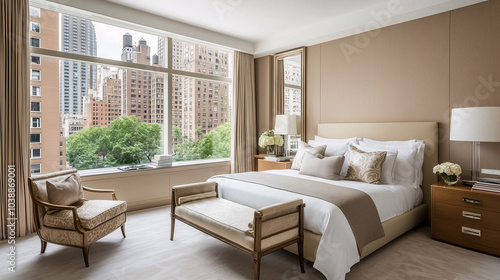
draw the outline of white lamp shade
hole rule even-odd
[[[474,107],[470,108],[458,108],[452,109],[451,117],[450,140],[455,141],[466,141],[489,142],[500,142],[500,107]]]
[[[276,114],[274,134],[285,135],[293,135],[300,134],[300,116],[296,115],[277,115]]]

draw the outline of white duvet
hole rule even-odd
[[[345,279],[345,274],[350,271],[350,267],[360,260],[354,236],[348,222],[340,209],[331,203],[320,199],[272,188],[266,186],[223,178],[210,178],[219,184],[219,193],[221,197],[256,209],[276,203],[298,198],[302,199],[306,205],[304,209],[304,225],[306,229],[322,236],[317,253],[314,267],[324,274],[330,280]],[[353,181],[334,181],[300,174],[295,170],[289,169],[285,170],[273,170],[265,172],[319,181],[360,190],[368,194],[373,200],[377,208],[382,222],[404,213],[422,203],[422,192],[420,188],[416,189],[412,187],[397,185],[375,185]]]

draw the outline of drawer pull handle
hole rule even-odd
[[[481,214],[477,213],[470,212],[466,211],[462,211],[462,213],[463,217],[471,219],[480,220],[481,220]]]
[[[475,229],[462,226],[462,233],[466,234],[480,237],[481,235],[481,230],[479,230]]]
[[[481,200],[468,198],[466,197],[462,197],[462,201],[467,203],[474,204],[481,204]]]

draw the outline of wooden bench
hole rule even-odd
[[[254,279],[259,279],[261,257],[297,242],[299,255],[299,261],[302,273],[304,273],[303,259],[303,209],[304,205],[301,199],[272,205],[257,210],[225,199],[219,198],[218,194],[217,183],[213,182],[202,182],[193,184],[174,186],[172,192],[171,221],[171,240],[173,240],[175,224],[175,219],[179,220],[254,257]]]

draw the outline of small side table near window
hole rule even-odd
[[[264,154],[254,155],[254,170],[257,171],[262,171],[280,169],[290,169],[292,164],[292,161],[288,160],[287,161],[277,162],[266,160],[263,158],[267,155]]]
[[[431,234],[432,238],[479,251],[495,255],[500,257],[500,193],[472,190],[471,187],[460,184],[453,186],[448,186],[442,182],[431,185]]]

